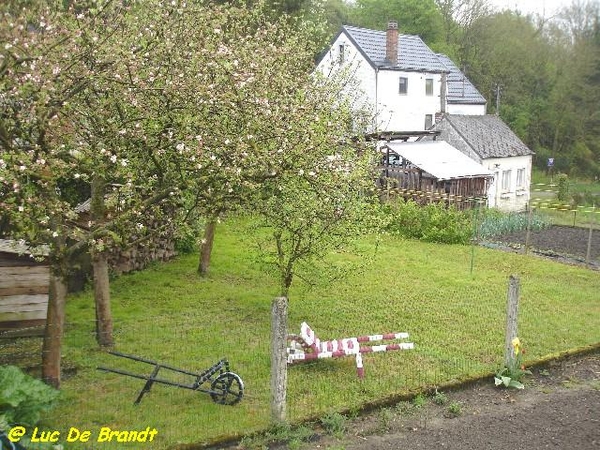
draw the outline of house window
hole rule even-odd
[[[344,63],[345,59],[345,55],[344,50],[345,52],[345,46],[344,44],[340,44],[339,47],[339,64],[340,64]]]
[[[525,187],[525,170],[526,169],[522,168],[517,170],[516,185],[517,189],[524,189]]]
[[[429,96],[433,96],[433,79],[429,78],[428,78],[424,81],[426,81],[426,95]]]
[[[425,117],[425,130],[427,130],[431,128],[432,127],[433,115],[431,114],[426,114]]]
[[[510,170],[506,170],[502,172],[502,191],[505,192],[510,192],[511,188],[511,183],[512,171]]]
[[[408,78],[404,77],[400,77],[399,80],[399,94],[405,95],[407,94],[408,84]]]

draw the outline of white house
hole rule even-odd
[[[494,177],[488,189],[488,206],[497,208],[504,211],[521,211],[525,209],[530,199],[530,187],[533,153],[510,129],[500,118],[494,115],[452,115],[448,114],[443,116],[439,122],[435,124],[434,129],[441,132],[437,139],[445,141],[494,173]]]
[[[351,87],[358,103],[370,105],[376,117],[372,131],[415,131],[429,129],[434,123],[436,114],[442,113],[465,114],[485,114],[486,100],[447,56],[434,53],[418,36],[399,34],[397,22],[389,22],[386,32],[344,25],[331,44],[318,61],[317,70],[326,75],[341,69],[348,70],[358,85]]]
[[[418,36],[408,35],[399,35],[397,23],[391,21],[387,32],[377,31],[344,25],[328,50],[323,54],[317,65],[317,70],[326,75],[341,68],[350,70],[358,84],[357,89],[363,96],[364,101],[373,108],[375,115],[374,131],[390,130],[397,131],[406,131],[425,130],[433,125],[436,113],[444,110],[446,87],[442,88],[449,70]]]
[[[475,87],[447,56],[434,53],[418,36],[399,34],[397,22],[390,21],[387,31],[377,31],[345,25],[318,61],[316,70],[327,76],[339,70],[347,70],[353,77],[356,84],[349,89],[356,102],[370,106],[374,114],[373,132],[377,134],[387,132],[407,135],[434,129],[443,131],[436,139],[446,141],[495,174],[489,189],[488,205],[508,211],[524,209],[529,199],[532,153],[498,117],[486,115],[486,100]]]

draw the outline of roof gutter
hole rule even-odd
[[[375,130],[378,134],[379,130],[379,126],[378,107],[378,78],[379,68],[375,66]]]

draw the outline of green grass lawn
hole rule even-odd
[[[384,237],[379,247],[375,262],[343,281],[309,288],[298,283],[291,291],[288,329],[298,334],[301,321],[307,321],[323,340],[387,332],[409,331],[415,350],[364,355],[365,379],[358,380],[353,357],[291,366],[288,373],[288,417],[291,422],[319,418],[334,411],[356,411],[364,405],[494,371],[501,364],[504,341],[506,294],[509,274],[517,274],[521,281],[521,295],[519,333],[529,362],[555,353],[600,342],[600,273],[533,257],[478,248],[474,249],[474,272],[470,273],[472,247],[435,245]],[[92,431],[92,441],[103,426],[116,430],[142,430],[150,426],[159,432],[153,444],[98,444],[103,448],[169,448],[178,443],[204,443],[268,428],[270,415],[270,303],[278,293],[274,280],[259,270],[249,239],[234,220],[218,228],[210,276],[202,280],[195,275],[197,256],[190,255],[114,281],[111,286],[117,350],[200,372],[225,356],[245,383],[245,398],[236,406],[219,406],[206,394],[156,384],[138,407],[132,405],[144,381],[95,370],[100,365],[149,374],[151,367],[112,356],[98,350],[93,337],[94,310],[91,291],[69,297],[63,360],[70,376],[64,380],[62,401],[42,425],[65,432],[71,427]],[[330,258],[346,259],[342,253]],[[97,448],[86,444],[75,448]]]

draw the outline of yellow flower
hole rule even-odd
[[[520,338],[516,337],[512,340],[512,345],[514,349],[515,356],[519,354],[521,344],[519,339]]]

